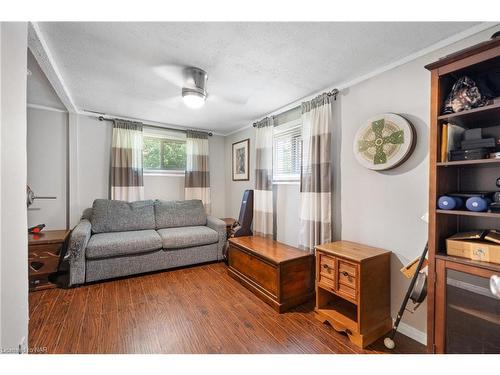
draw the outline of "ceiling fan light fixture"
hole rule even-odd
[[[182,95],[184,102],[188,107],[193,109],[200,108],[204,105],[207,95],[206,89],[206,85],[208,77],[207,73],[203,70],[199,68],[193,67],[189,67],[184,70],[184,73],[186,82],[186,86],[182,88]]]
[[[184,88],[182,90],[182,94],[183,100],[185,104],[187,107],[195,109],[200,108],[205,104],[206,94],[205,94],[194,89],[190,89]]]

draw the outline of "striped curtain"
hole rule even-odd
[[[112,199],[116,200],[133,201],[141,200],[144,198],[143,175],[143,123],[132,122],[121,120],[114,120],[113,128],[112,141],[111,172],[111,190],[110,194]]]
[[[313,252],[316,245],[331,241],[332,236],[331,207],[331,133],[332,113],[330,96],[325,93],[308,102],[302,103],[303,141],[303,148],[301,174],[300,199],[300,211],[299,248]]]
[[[256,124],[255,142],[256,144],[256,178],[254,194],[254,222],[253,231],[257,235],[273,238],[273,202],[272,179],[272,157],[273,135],[273,118],[265,118]]]
[[[185,199],[198,199],[202,200],[207,215],[211,213],[211,198],[210,183],[209,160],[209,153],[208,134],[199,132],[187,131],[186,148],[187,159],[185,177]]]

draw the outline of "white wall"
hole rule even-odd
[[[255,185],[255,153],[254,128],[248,128],[225,137],[225,164],[226,198],[227,202],[226,207],[226,217],[238,218],[243,194],[246,189],[254,189]],[[298,208],[300,184],[281,184],[277,186],[276,197],[277,203],[276,212],[277,240],[284,243],[294,246],[298,244],[299,214]],[[249,181],[232,181],[232,144],[246,139],[250,139],[250,157],[249,166],[250,172]]]
[[[154,175],[144,174],[144,198],[147,199],[176,200],[180,200],[184,199],[184,175],[174,175],[170,176]]]
[[[92,206],[94,199],[101,198],[109,198],[109,170],[111,154],[111,142],[112,128],[109,122],[100,122],[97,118],[79,115],[76,134],[77,138],[77,153],[76,157],[78,162],[77,169],[77,181],[72,182],[77,185],[77,205],[78,209],[72,212],[71,222],[73,227],[78,221],[80,216],[84,209]]]
[[[335,147],[340,149],[340,162],[333,157],[334,170],[340,170],[340,181],[334,179],[334,215],[342,215],[333,220],[337,237],[341,227],[341,238],[383,248],[393,252],[392,261],[391,310],[394,318],[410,282],[398,272],[402,265],[420,255],[427,240],[427,225],[419,218],[427,211],[428,199],[428,146],[430,103],[430,74],[423,66],[448,54],[488,39],[500,26],[486,31],[374,77],[349,88],[343,89],[334,107],[334,124],[340,120],[341,129],[333,129]],[[412,122],[417,131],[417,146],[412,156],[401,166],[391,171],[376,172],[365,169],[358,164],[353,155],[352,146],[356,130],[371,116],[386,112],[399,113]],[[247,182],[232,182],[231,177],[231,143],[250,137],[253,143],[253,128],[248,128],[226,137],[226,192],[228,199],[227,216],[237,217],[243,191],[254,187],[255,150],[251,146],[251,179]],[[298,228],[297,213],[298,192],[292,186],[284,187],[280,186],[278,196],[278,240],[296,245]],[[415,314],[404,314],[401,331],[425,342],[426,322],[426,307],[424,303]]]
[[[229,135],[225,137],[225,157],[224,162],[225,168],[226,194],[226,217],[238,218],[241,203],[244,191],[248,189],[254,189],[255,183],[255,148],[254,129],[250,127],[239,132]],[[250,139],[250,153],[249,168],[250,172],[249,177],[249,181],[232,181],[232,144],[246,139]]]
[[[27,257],[27,234],[26,186],[27,178],[26,135],[27,36],[27,23],[8,23],[2,22],[0,26],[0,83],[0,96],[1,100],[0,111],[1,128],[0,133],[0,154],[1,172],[0,195],[0,302],[0,347],[5,350],[18,350],[19,345],[22,345],[22,350],[26,350],[26,339],[28,335],[28,280]]]
[[[224,166],[225,160],[225,137],[214,135],[209,138],[209,160],[211,192],[212,211],[212,215],[220,218],[225,217],[226,211],[226,197],[225,170]]]
[[[109,173],[112,127],[110,122],[101,122],[95,117],[79,115],[78,119],[75,150],[77,154],[76,158],[77,178],[73,183],[77,185],[76,203],[71,211],[71,226],[76,225],[83,210],[91,206],[95,198],[109,198]],[[224,157],[224,137],[214,135],[209,137],[212,202],[212,214],[219,217],[223,217],[225,213],[225,188],[223,163]],[[184,200],[184,176],[174,176],[144,175],[144,185],[145,199],[178,200]]]
[[[63,229],[67,228],[67,150],[68,114],[64,112],[32,108],[27,109],[27,174],[28,184],[33,190],[37,196],[56,196],[56,200],[35,200],[28,210],[28,226],[45,223],[47,230]]]
[[[427,238],[427,225],[419,218],[427,211],[428,197],[428,127],[430,92],[430,74],[424,69],[421,61],[416,61],[383,74],[343,91],[341,98],[342,144],[342,172],[341,177],[342,207],[342,239],[355,241],[393,251],[391,274],[392,279],[391,298],[392,315],[396,316],[400,303],[408,284],[399,271],[403,264],[418,256],[425,245]],[[413,154],[407,162],[400,167],[387,172],[376,172],[364,168],[355,160],[352,148],[355,133],[368,117],[385,112],[393,112],[403,115],[415,126],[417,133],[417,145]],[[416,314],[405,314],[403,321],[422,332],[426,332],[426,309],[424,304]]]

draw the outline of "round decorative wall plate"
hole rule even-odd
[[[396,114],[388,113],[375,116],[369,119],[357,132],[354,141],[353,150],[356,158],[360,164],[369,169],[376,170],[385,170],[393,168],[404,162],[410,155],[414,149],[415,133],[413,126],[404,118]]]

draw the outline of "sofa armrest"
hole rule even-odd
[[[73,230],[71,233],[68,246],[67,257],[69,258],[70,270],[70,278],[69,285],[72,286],[78,284],[83,284],[85,281],[85,250],[91,235],[91,225],[90,221],[86,219],[82,219],[79,223]]]
[[[223,257],[223,250],[226,244],[227,236],[226,230],[226,226],[225,222],[213,216],[207,216],[207,226],[212,229],[218,232],[218,250],[217,259],[222,261]]]

